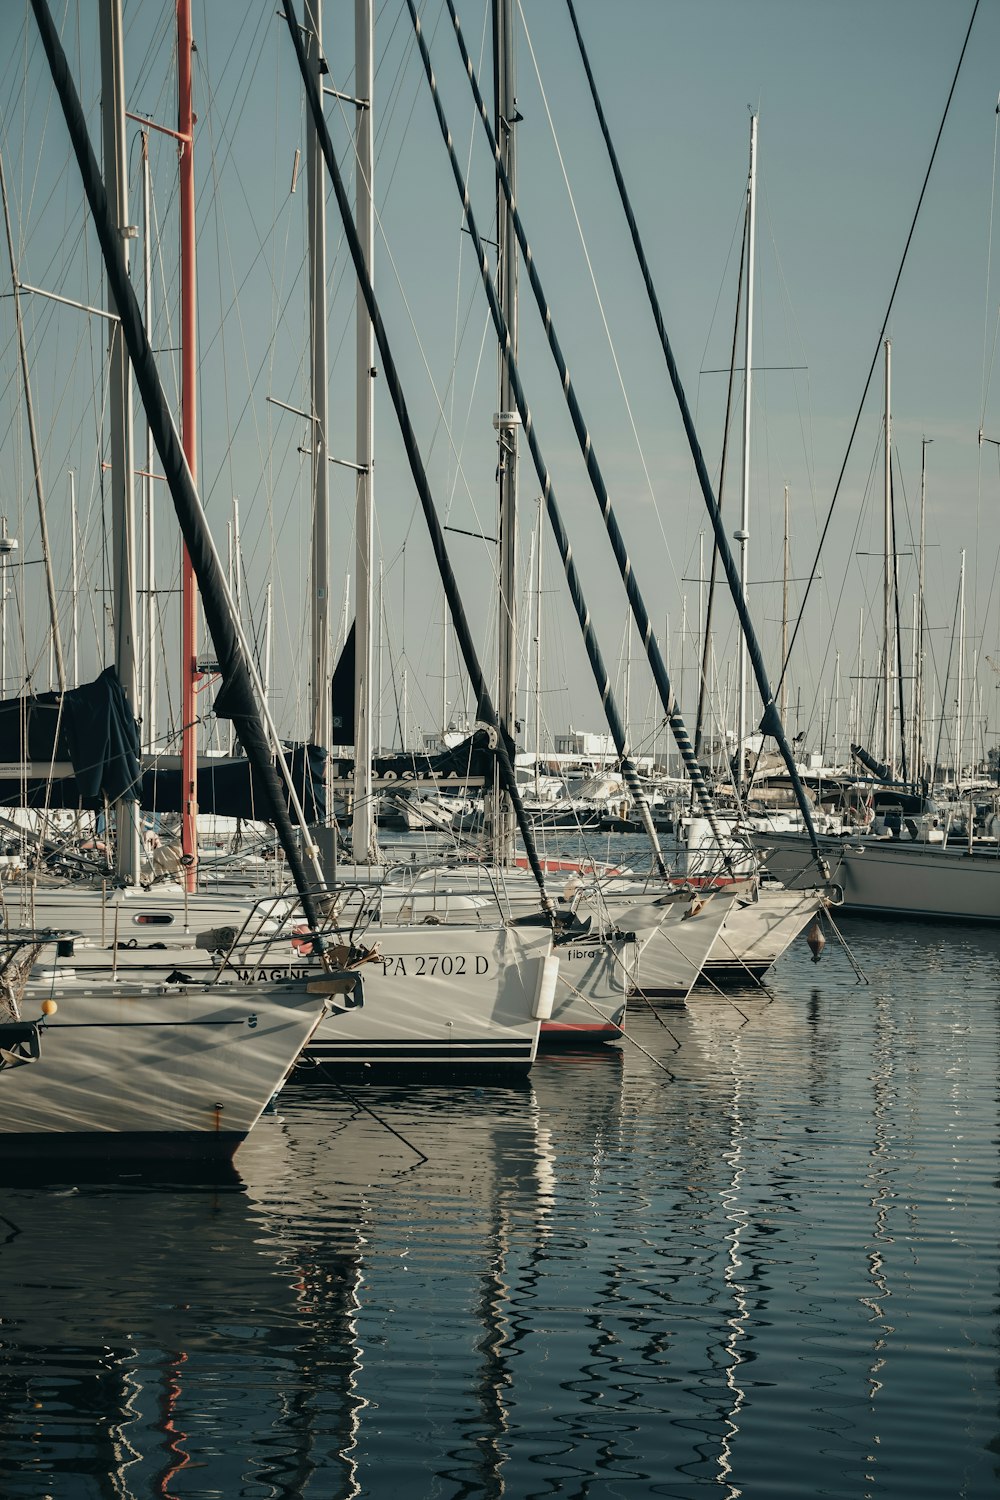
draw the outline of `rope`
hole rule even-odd
[[[464,663],[476,694],[479,716],[496,734],[495,754],[501,778],[515,816],[545,913],[554,919],[556,909],[546,890],[545,879],[521,797],[507,743],[482,672],[420,453],[393,357],[362,250],[327,126],[316,80],[309,69],[292,0],[285,0],[284,10],[313,121],[337,199],[360,288],[365,301],[382,361],[384,378],[391,397],[424,517]]]
[[[488,262],[471,207],[467,185],[452,144],[452,137],[445,118],[425,41],[415,11],[411,5],[411,13],[425,71],[476,255],[503,357],[506,362],[512,393],[523,425],[566,577],[596,683],[620,761],[622,775],[633,801],[638,808],[662,875],[667,873],[650,809],[628,746],[627,733],[617,707],[572,556],[572,549],[557,505],[550,474],[543,458],[521,382],[509,328],[491,279]]]
[[[790,774],[817,865],[825,876],[827,867],[820,850],[808,803],[767,678],[762,652],[747,607],[741,583],[674,357],[636,222],[577,20],[572,0],[566,0],[624,211],[643,278],[660,341],[704,499],[714,531],[719,555],[724,567],[764,707],[759,730],[775,739]]]
[[[632,566],[556,334],[550,310],[534,262],[501,155],[473,69],[453,0],[446,0],[471,90],[493,154],[496,175],[509,209],[512,222],[552,355],[559,373],[565,399],[635,620],[671,730],[700,802],[727,863],[728,858],[710,794],[674,698],[673,691]],[[451,139],[413,0],[407,0],[440,124],[471,233],[473,223],[468,193],[451,145]],[[509,335],[494,312],[501,344],[507,358],[513,393],[530,445],[531,440],[527,410],[510,347]],[[485,284],[489,281],[484,254],[481,258]],[[495,295],[489,282],[487,292],[494,311]],[[545,478],[540,471],[539,479],[545,486]]]
[[[669,1069],[621,1027],[618,1027],[619,1036],[637,1049],[651,1062],[671,1077],[673,1076]],[[605,1021],[609,1019],[594,1002],[584,995],[569,981],[560,973],[558,977],[577,998],[584,1001],[592,1009]]]
[[[540,95],[547,119],[560,168],[598,308],[642,468],[677,592],[681,593],[681,581],[678,577],[667,533],[664,527],[653,484],[626,389],[611,333],[570,182],[529,31],[521,0],[518,0],[518,8]]]
[[[980,2],[975,0],[972,13],[948,94],[897,272],[876,342],[870,366],[821,534],[785,659],[782,665],[778,687],[784,679],[790,657],[800,630],[808,597],[815,579],[821,552],[828,532],[866,400],[882,347],[887,327],[935,160]]]

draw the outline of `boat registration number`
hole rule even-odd
[[[484,977],[492,971],[491,960],[485,955],[418,954],[414,955],[382,955],[383,974],[387,977]]]

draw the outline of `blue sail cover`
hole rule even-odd
[[[137,800],[141,779],[139,731],[115,667],[107,667],[95,681],[60,693],[50,692],[0,701],[0,805],[84,809],[100,809],[106,801]]]

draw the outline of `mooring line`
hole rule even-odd
[[[828,909],[821,907],[821,915],[825,915],[835,936],[846,954],[850,963],[856,974],[859,983],[869,985],[870,981],[860,966],[834,920],[832,915]]]
[[[380,1117],[376,1111],[355,1096],[343,1084],[333,1080],[335,1087],[357,1108],[366,1112],[383,1128],[389,1133],[397,1138],[423,1162],[428,1162],[429,1158],[401,1133]]]
[[[675,1077],[668,1068],[621,1027],[617,1027],[619,1034],[623,1039],[628,1041],[642,1053],[646,1058],[672,1078]],[[592,1009],[606,1022],[609,1018],[590,999],[560,974],[559,977],[569,990]],[[680,1044],[673,1038],[679,1049]]]

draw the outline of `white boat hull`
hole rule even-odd
[[[230,1158],[286,1078],[324,1013],[325,999],[301,985],[169,987],[67,981],[45,992],[59,1007],[53,1017],[40,1016],[41,987],[30,983],[21,1005],[21,1020],[38,1018],[36,1059],[17,1061],[30,1047],[6,1047],[0,1055],[0,1134],[6,1159],[20,1163],[32,1158],[162,1160],[225,1160]]]
[[[759,979],[771,968],[827,902],[822,890],[792,890],[765,887],[759,890],[755,899],[737,901],[724,922],[702,972],[702,978],[717,985]]]
[[[251,897],[220,892],[189,894],[174,885],[157,886],[147,891],[137,887],[117,888],[102,891],[83,884],[49,887],[29,883],[0,886],[3,925],[10,929],[27,928],[77,932],[85,941],[124,953],[147,950],[152,957],[166,946],[195,951],[198,935],[214,929],[233,928],[248,942],[258,933],[277,930],[296,902],[288,897],[267,897],[256,903]]]
[[[939,844],[869,838],[839,838],[820,836],[819,846],[830,867],[830,878],[843,890],[843,913],[996,924],[1000,923],[1000,853],[972,853]],[[808,838],[796,834],[771,835],[755,840],[771,874],[788,886],[802,888],[820,883]]]
[[[535,1013],[543,961],[552,952],[551,933],[544,927],[471,927],[448,923],[371,928],[365,940],[376,948],[379,957],[363,966],[365,1005],[324,1021],[306,1050],[301,1075],[309,1069],[386,1069],[396,1072],[498,1070],[506,1074],[526,1073],[537,1054],[541,1017]]]
[[[735,897],[728,891],[714,892],[704,897],[691,897],[690,893],[665,892],[661,889],[644,893],[606,895],[608,912],[623,930],[635,931],[639,947],[638,965],[634,987],[647,998],[685,999],[692,989],[734,904]]]

